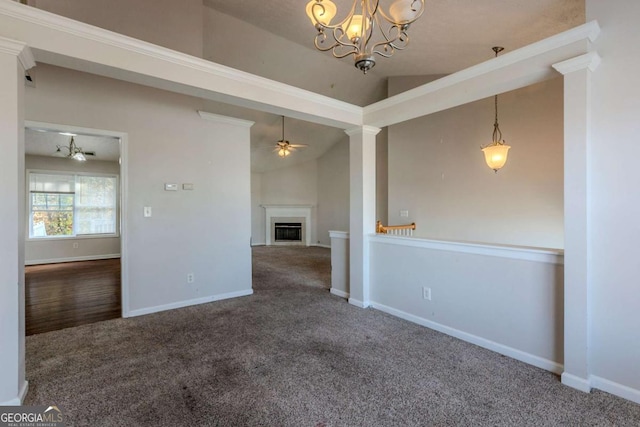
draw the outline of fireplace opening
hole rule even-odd
[[[275,236],[275,242],[302,242],[302,223],[296,222],[277,222],[274,224]]]

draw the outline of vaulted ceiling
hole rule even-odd
[[[499,45],[510,51],[585,23],[585,0],[426,0],[425,14],[410,27],[410,44],[406,50],[397,52],[392,58],[379,58],[374,69],[366,76],[354,67],[352,58],[334,59],[329,52],[318,52],[313,45],[315,31],[305,13],[306,0],[202,0],[203,43],[201,56],[215,62],[362,106],[386,97],[386,81],[390,77],[449,74],[490,59],[493,55],[490,47]],[[274,145],[281,137],[281,116],[210,102],[205,105],[207,111],[255,121],[251,134],[251,150],[252,172],[263,172],[318,158],[334,144],[347,138],[341,130],[287,118],[287,140],[310,145],[283,160],[273,152]],[[66,9],[61,3],[43,0],[42,5],[51,4],[51,10],[78,19],[91,16],[94,24],[102,21],[81,1],[71,1]],[[352,0],[333,0],[338,7],[337,19],[341,19]],[[388,5],[391,0],[380,0],[382,5]],[[147,4],[147,0],[139,0],[140,5]],[[38,7],[39,2],[28,1]],[[194,0],[189,9],[193,13]]]

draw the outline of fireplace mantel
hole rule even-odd
[[[304,243],[307,247],[311,245],[311,211],[315,205],[297,205],[275,204],[265,204],[260,206],[265,209],[265,241],[266,245],[274,245],[274,239],[272,227],[272,218],[304,218]]]

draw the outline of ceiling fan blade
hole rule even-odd
[[[290,144],[289,147],[299,148],[303,148],[309,146],[305,144]]]

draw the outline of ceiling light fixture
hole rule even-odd
[[[311,0],[306,7],[306,12],[317,31],[315,42],[316,48],[321,51],[332,51],[333,57],[342,58],[352,54],[355,61],[355,66],[365,74],[376,65],[374,53],[384,57],[391,57],[396,50],[403,50],[409,43],[408,31],[410,24],[417,20],[422,14],[424,10],[424,0],[394,0],[386,10],[379,6],[380,0],[354,0],[349,12],[343,20],[335,24],[330,24],[337,12],[337,6],[330,0]],[[379,31],[374,31],[377,27]]]
[[[75,144],[74,137],[72,136],[68,147],[64,146],[57,145],[56,153],[59,153],[65,157],[74,159],[80,161],[87,161],[84,151],[79,147]],[[65,156],[61,149],[65,149],[69,152]]]
[[[485,160],[488,166],[496,172],[504,166],[507,160],[508,152],[511,147],[503,140],[502,133],[499,127],[498,120],[498,95],[496,94],[494,98],[495,112],[495,118],[492,142],[481,148],[485,156]],[[501,47],[493,47],[492,49],[495,53],[495,58],[505,48]]]
[[[287,140],[285,140],[284,131],[285,126],[284,121],[284,116],[282,116],[282,138],[276,143],[275,150],[280,157],[284,158],[290,155],[292,151],[298,148],[306,147],[308,145],[302,144],[292,144]]]

